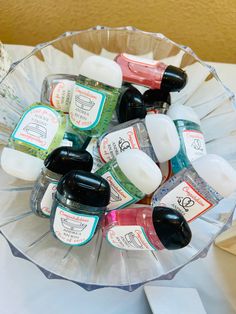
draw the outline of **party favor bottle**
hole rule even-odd
[[[158,167],[149,156],[140,150],[135,149],[131,150],[128,150],[117,155],[115,159],[106,164],[96,172],[109,182],[111,189],[111,196],[110,203],[108,206],[108,210],[123,208],[138,201],[148,194],[152,193],[160,185],[162,178],[161,172]]]
[[[201,215],[211,208],[218,204],[219,201],[225,197],[229,196],[232,192],[236,190],[236,172],[228,162],[220,156],[212,154],[208,154],[199,158],[192,162],[192,166],[184,169],[173,176],[158,189],[154,194],[151,201],[152,206],[162,206],[174,208],[183,214],[187,222],[189,222]]]
[[[69,107],[71,103],[72,96],[75,83],[79,76],[67,74],[51,74],[53,75],[48,75],[44,80],[42,85],[41,94],[41,102],[52,106],[62,111],[67,113],[69,111]]]
[[[206,150],[204,136],[201,130],[200,121],[198,117],[192,108],[182,105],[172,105],[166,114],[172,118],[176,126],[179,135],[180,141],[180,149],[177,155],[171,159],[172,169],[175,174],[176,173],[185,167],[190,166],[191,162],[200,157],[206,154]]]
[[[168,91],[156,89],[150,89],[146,91],[145,91],[143,95],[143,100],[145,107],[147,113],[157,113],[166,114],[171,104],[171,99],[170,94]]]
[[[70,147],[59,147],[52,152],[48,155],[44,162],[44,167],[33,188],[30,199],[31,207],[32,211],[36,214],[43,217],[49,217],[53,200],[53,196],[56,190],[58,182],[61,177],[72,170],[78,170],[91,171],[93,163],[93,159],[89,152],[82,150],[77,149]]]
[[[43,165],[43,160],[47,155],[49,153],[60,145],[64,135],[66,126],[66,119],[65,114],[41,103],[34,103],[25,111],[9,139],[9,147],[4,147],[1,157],[1,164],[4,171],[13,176],[22,179],[32,181],[36,180],[40,172]]]
[[[123,81],[141,85],[146,86],[152,89],[160,89],[165,90],[171,92],[175,91],[179,91],[184,88],[187,82],[187,74],[181,69],[171,65],[167,65],[162,62],[148,59],[124,53],[117,55],[115,60],[120,66],[122,70],[123,77]]]
[[[106,131],[110,122],[117,103],[122,82],[122,73],[120,67],[114,61],[98,56],[91,56],[84,61],[79,71],[80,74],[75,86],[71,105],[69,110],[70,120],[74,128],[78,129],[80,132],[84,132],[87,136],[94,137],[99,136]]]
[[[98,175],[78,170],[76,171],[71,171],[61,178],[58,184],[54,199],[50,218],[51,230],[57,239],[58,239],[64,243],[75,246],[80,246],[89,242],[92,238],[100,224],[100,220],[104,215],[105,211],[110,199],[110,188],[108,182]]]
[[[152,115],[147,115],[144,120],[133,120],[125,123],[113,128],[107,133],[100,137],[98,145],[101,158],[104,162],[108,162],[118,154],[126,150],[133,149],[140,149],[150,156],[154,161],[163,162],[168,160],[175,156],[179,152],[180,142],[176,128],[172,120],[167,116],[163,114],[154,114]]]
[[[181,213],[173,209],[164,207],[157,207],[133,205],[133,208],[126,208],[122,210],[111,211],[106,215],[103,233],[110,244],[115,248],[129,250],[161,250],[165,248],[169,250],[173,250],[180,249],[189,244],[192,235],[188,224]]]

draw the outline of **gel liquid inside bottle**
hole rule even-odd
[[[142,151],[135,149],[131,150],[128,150],[119,154],[115,159],[106,164],[96,172],[109,182],[111,190],[111,194],[110,203],[107,208],[110,210],[123,208],[138,201],[147,195],[155,191],[160,184],[162,179],[161,172],[158,167],[150,157]]]
[[[59,146],[64,136],[66,125],[66,119],[65,114],[41,103],[33,103],[24,113],[19,121],[10,137],[8,147],[4,147],[1,157],[1,164],[4,171],[13,176],[24,180],[35,181],[39,174],[43,165],[43,159],[53,150]]]
[[[138,207],[138,205],[133,205],[134,207],[116,211],[112,211],[107,214],[105,218],[105,224],[103,232],[108,242],[115,248],[129,250],[161,250],[165,248],[169,250],[173,250],[180,249],[188,245],[191,240],[191,231],[186,221],[181,213],[173,209],[164,207],[156,207],[146,206]]]
[[[201,157],[192,162],[192,166],[183,169],[172,177],[155,192],[152,198],[152,206],[162,206],[174,208],[183,214],[187,222],[189,222],[195,219],[199,216],[203,214],[208,210],[218,204],[219,201],[225,197],[229,196],[232,192],[236,190],[236,172],[228,162],[220,156],[212,154],[208,154]]]
[[[144,120],[133,120],[120,125],[112,129],[99,138],[99,152],[103,162],[107,162],[116,157],[121,152],[131,149],[140,149],[150,156],[155,162],[164,162],[175,156],[179,152],[180,142],[176,128],[172,120],[164,114],[154,114],[152,115],[147,115]]]
[[[172,118],[176,126],[179,135],[180,141],[180,149],[177,155],[171,159],[171,163],[173,172],[176,173],[185,167],[189,166],[193,161],[202,156],[206,154],[206,150],[204,136],[201,130],[200,121],[198,117],[192,108],[186,106],[180,105],[172,105],[166,114]]]
[[[90,137],[98,137],[107,130],[117,103],[122,83],[122,73],[118,64],[111,60],[98,56],[91,56],[84,61],[79,71],[80,74],[75,86],[71,105],[69,111],[70,120],[73,127],[84,133]]]
[[[66,244],[74,246],[82,246],[89,242],[92,238],[100,225],[100,221],[104,214],[110,199],[110,187],[107,181],[98,175],[78,170],[76,171],[71,171],[61,178],[58,184],[53,204],[50,218],[51,230],[57,239]]]
[[[52,106],[59,110],[64,111],[62,112],[68,113],[72,98],[73,91],[75,84],[75,83],[79,76],[67,74],[51,74],[53,75],[48,75],[44,80],[42,85],[41,94],[41,102]]]
[[[184,88],[187,82],[187,74],[181,69],[174,66],[170,65],[169,66],[162,62],[148,59],[124,53],[117,55],[115,60],[120,66],[122,70],[123,76],[123,81],[135,84],[146,86],[152,89],[160,89],[165,90],[170,92],[179,91]]]
[[[30,199],[31,208],[34,213],[39,216],[44,217],[50,217],[51,209],[53,201],[53,196],[56,191],[57,186],[58,182],[62,176],[69,172],[73,170],[78,170],[91,171],[93,165],[93,161],[92,157],[89,152],[84,150],[80,150],[70,147],[59,147],[52,152],[48,155],[44,162],[44,167],[33,188]]]
[[[147,113],[157,113],[166,114],[171,104],[171,99],[170,94],[168,91],[155,89],[150,89],[146,91],[145,91],[143,95],[143,100]]]

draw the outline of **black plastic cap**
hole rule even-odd
[[[135,86],[129,85],[124,85],[123,87],[123,91],[120,96],[117,103],[116,110],[117,116],[119,123],[122,123],[131,120],[139,118],[141,119],[145,117],[146,115],[146,110],[145,106],[143,102],[143,97],[139,90],[134,87]]]
[[[190,243],[192,235],[191,231],[187,222],[181,213],[174,209],[165,207],[158,206],[154,207],[152,216],[154,228],[155,228],[157,235],[164,247],[169,250],[173,250],[180,249],[186,246]]]
[[[84,150],[80,149],[76,149],[72,147],[62,146],[61,146],[52,151],[47,157],[44,162],[45,167],[49,170],[55,173],[63,175],[71,171],[72,170],[81,170],[88,171],[90,172],[93,166],[93,159],[90,153]]]
[[[183,89],[187,83],[187,76],[186,72],[179,68],[171,65],[169,65],[164,72],[161,84],[161,89],[170,92],[179,91]]]
[[[62,196],[72,201],[85,205],[96,207],[105,207],[109,204],[110,200],[110,188],[109,184],[105,179],[100,176],[96,174],[83,171],[79,170],[75,170],[68,173],[62,177],[58,184],[57,188],[57,192]]]
[[[168,91],[156,89],[150,89],[146,91],[145,91],[143,95],[143,98],[144,104],[147,108],[147,109],[151,107],[155,107],[156,109],[160,108],[161,109],[164,107],[162,106],[167,106],[167,107],[171,105],[171,99],[170,92]]]

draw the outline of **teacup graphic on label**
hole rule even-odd
[[[110,195],[110,202],[117,202],[122,200],[121,196],[119,194],[113,187],[113,186],[110,185],[111,194]]]
[[[194,202],[190,197],[177,197],[177,201],[180,206],[187,212],[188,212],[190,207],[191,207],[195,204],[195,200]]]
[[[74,223],[74,221],[68,218],[61,218],[61,223],[65,229],[67,229],[71,231],[83,231],[87,226],[87,224],[79,222]]]
[[[119,142],[118,140],[118,145],[120,149],[121,153],[122,152],[128,149],[131,149],[131,145],[129,141],[124,139],[120,137]]]
[[[43,126],[39,124],[35,123],[29,123],[22,129],[28,134],[35,137],[42,138],[46,138],[47,136],[47,129]]]
[[[193,141],[191,146],[196,150],[202,150],[202,146],[201,141],[200,139],[194,139],[194,141]]]
[[[143,247],[140,241],[137,237],[133,232],[129,232],[129,233],[125,235],[125,238],[126,240],[132,247],[137,248],[141,248]]]
[[[76,95],[75,98],[75,105],[81,109],[86,111],[90,111],[93,107],[95,104],[95,102],[91,100],[92,99],[84,95]]]

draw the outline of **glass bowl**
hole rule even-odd
[[[77,74],[81,63],[88,57],[96,53],[112,60],[119,53],[123,52],[157,60],[183,68],[188,73],[188,83],[180,93],[172,93],[172,104],[178,103],[193,107],[201,120],[202,124],[202,129],[205,135],[208,152],[220,154],[236,167],[236,155],[235,150],[236,128],[235,101],[233,94],[223,85],[213,68],[203,62],[188,48],[175,43],[161,34],[144,32],[131,27],[114,28],[98,27],[76,32],[67,32],[53,41],[36,46],[31,53],[21,60],[14,63],[0,85],[0,138],[1,144],[6,145],[10,135],[25,108],[34,102],[39,101],[42,82],[47,75],[57,73]],[[89,290],[110,286],[132,291],[149,281],[159,279],[171,279],[181,268],[200,257],[204,257],[216,236],[230,225],[234,209],[236,205],[236,194],[224,199],[215,207],[190,224],[193,236],[189,245],[183,249],[175,251],[130,251],[116,250],[103,239],[101,232],[97,233],[89,244],[82,247],[69,247],[56,240],[49,231],[49,221],[35,216],[30,210],[29,201],[32,185],[25,181],[18,180],[7,175],[1,169],[0,178],[1,187],[0,192],[0,231],[8,242],[14,255],[31,261],[49,278],[69,280]]]

